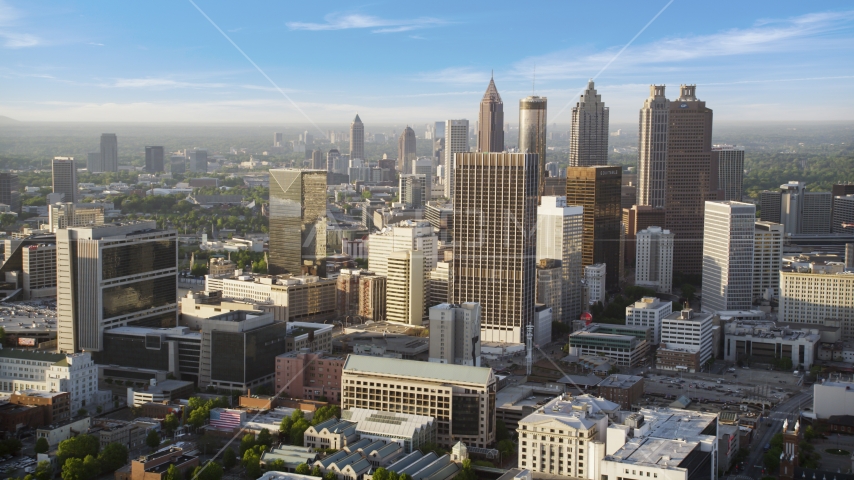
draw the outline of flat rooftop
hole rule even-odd
[[[639,376],[629,375],[613,374],[606,378],[598,385],[599,387],[622,388],[629,388],[643,380],[643,377]]]
[[[491,368],[424,362],[358,355],[350,354],[343,368],[344,373],[363,373],[406,378],[416,378],[431,382],[471,384],[486,385],[494,378]]]

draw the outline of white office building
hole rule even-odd
[[[783,234],[784,228],[782,224],[764,221],[755,221],[754,240],[753,277],[753,300],[779,298],[779,272],[782,265]]]
[[[852,405],[854,405],[854,382],[846,381],[825,381],[814,385],[814,405],[813,410],[816,418],[825,420],[832,416],[852,415]]]
[[[636,258],[635,285],[652,288],[658,293],[671,293],[672,289],[674,233],[656,226],[652,226],[636,233]]]
[[[585,276],[584,278],[588,305],[594,305],[598,302],[604,302],[606,297],[606,264],[602,263],[598,263],[584,267]]]
[[[429,355],[429,362],[448,363],[481,367],[480,315],[480,304],[471,302],[456,305],[445,303],[431,307],[429,311],[429,326],[430,332]]]
[[[423,253],[425,264],[425,271],[429,272],[435,268],[438,260],[438,237],[434,234],[432,225],[426,221],[419,221],[407,220],[386,227],[382,232],[370,235],[368,242],[368,259],[369,269],[377,275],[388,276],[388,258],[391,253],[401,251],[416,250]]]
[[[581,281],[582,261],[583,206],[567,206],[565,196],[544,196],[537,210],[537,241],[536,252],[537,260],[552,259],[561,261],[562,294],[561,304],[554,307],[554,318],[566,321],[577,319],[582,311],[583,286]]]
[[[733,201],[711,202],[706,201],[705,205],[703,247],[702,308],[703,312],[713,312],[725,310],[749,310],[753,303],[753,267],[755,216],[755,205]]]
[[[674,312],[662,318],[660,345],[658,352],[659,360],[663,357],[662,352],[667,349],[672,353],[677,352],[694,355],[698,354],[695,367],[701,366],[712,357],[713,349],[713,329],[712,314],[694,312],[690,309],[685,309],[679,312]],[[659,368],[668,368],[659,361]]]
[[[657,345],[661,342],[661,337],[662,319],[672,313],[672,302],[668,301],[663,301],[654,297],[644,297],[639,301],[626,307],[626,325],[642,326],[651,328],[653,332],[653,343]]]
[[[845,270],[844,265],[836,256],[805,255],[783,257],[783,266],[780,272],[780,295],[778,320],[786,322],[824,325],[826,320],[841,321],[843,340],[854,340],[854,273]]]
[[[453,178],[454,172],[453,163],[455,154],[469,152],[469,121],[464,120],[447,120],[445,124],[445,130],[444,167],[443,171],[445,176],[444,187],[444,193],[446,198],[451,199],[453,190]]]
[[[413,325],[421,325],[425,310],[424,308],[426,279],[425,274],[425,258],[422,252],[414,250],[397,251],[390,254],[387,259],[386,317],[388,321],[403,323]]]
[[[70,394],[71,410],[72,414],[84,406],[92,406],[111,398],[109,393],[98,395],[98,370],[90,353],[76,353],[68,354],[40,351],[3,348],[0,351],[0,391],[11,394],[16,391],[35,390],[46,392],[66,392]]]

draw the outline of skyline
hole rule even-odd
[[[636,122],[650,84],[665,84],[673,97],[680,84],[697,84],[697,96],[715,110],[715,121],[852,121],[853,95],[845,91],[854,77],[854,11],[844,2],[826,2],[819,8],[792,2],[774,2],[774,16],[767,15],[770,2],[703,5],[676,1],[639,4],[624,2],[594,22],[580,18],[598,13],[551,5],[529,10],[542,12],[542,28],[523,32],[516,20],[530,11],[505,3],[483,12],[480,4],[466,5],[435,1],[431,10],[381,3],[356,6],[279,5],[262,1],[238,8],[223,2],[157,2],[145,5],[91,4],[75,1],[46,4],[0,0],[0,81],[7,94],[0,102],[0,115],[23,121],[345,124],[358,112],[367,124],[408,123],[412,125],[455,118],[475,119],[492,71],[499,92],[505,100],[505,120],[517,124],[519,99],[532,94],[549,97],[548,123],[569,124],[572,107],[592,77],[610,110],[612,124]],[[837,93],[803,98],[811,88]],[[488,26],[496,35],[479,35]]]

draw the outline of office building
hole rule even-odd
[[[713,349],[712,314],[694,312],[691,308],[686,308],[679,312],[674,312],[664,317],[661,322],[661,337],[656,362],[659,369],[693,372],[697,372],[712,356]]]
[[[430,177],[428,176],[416,174],[402,174],[399,179],[399,201],[410,208],[418,209],[423,208],[430,199],[431,188]]]
[[[436,268],[430,271],[428,279],[428,300],[426,304],[428,308],[437,305],[444,303],[448,303],[450,299],[449,288],[450,290],[451,262],[442,261],[437,263]]]
[[[0,172],[0,203],[4,204],[9,206],[10,211],[17,213],[21,212],[20,190],[17,173],[5,172]]]
[[[454,186],[455,162],[455,158],[456,154],[469,152],[469,121],[464,120],[447,120],[445,127],[444,154],[444,192],[447,199],[451,200]]]
[[[414,131],[411,127],[407,126],[401,134],[398,141],[398,163],[397,168],[400,173],[412,173],[413,164],[417,157],[416,150],[416,136]]]
[[[426,288],[425,261],[423,252],[415,250],[406,250],[404,251],[396,251],[388,255],[387,262],[386,317],[388,321],[420,326],[425,313]]]
[[[274,132],[274,136],[273,145],[275,147],[280,147],[284,146],[283,137],[283,133],[279,132]]]
[[[536,276],[536,300],[537,304],[552,309],[552,315],[555,320],[560,319],[559,313],[562,309],[563,297],[562,264],[560,260],[550,259],[541,259],[537,261]]]
[[[365,138],[364,125],[357,113],[350,127],[350,141],[349,158],[352,159],[366,160],[365,156],[364,147]]]
[[[519,107],[519,129],[518,152],[533,154],[538,154],[537,172],[538,199],[543,196],[545,185],[545,171],[547,144],[547,97],[529,96],[520,100]]]
[[[386,319],[386,300],[387,278],[382,276],[363,276],[359,281],[359,292],[360,297],[358,315],[364,319],[374,321],[380,321]]]
[[[90,203],[75,203],[63,202],[48,205],[48,225],[50,225],[50,231],[54,233],[59,229],[71,227],[83,227],[104,224],[104,206]]]
[[[723,197],[719,200],[741,202],[743,198],[744,153],[744,148],[730,145],[714,145],[712,148],[713,155],[717,155],[718,171],[718,187],[723,193]]]
[[[57,291],[56,244],[47,244],[29,245],[21,250],[23,296],[25,300],[40,298],[55,298]]]
[[[723,323],[724,337],[723,359],[729,362],[752,362],[773,364],[782,359],[787,358],[791,360],[793,366],[803,365],[804,370],[809,370],[816,358],[823,332],[808,325],[798,324],[781,324],[768,320],[734,320]]]
[[[722,428],[718,423],[718,415],[714,413],[704,413],[664,407],[660,408],[643,408],[607,428],[607,447],[604,457],[599,462],[596,478],[623,479],[653,478],[672,480],[713,479],[718,478],[718,446]]]
[[[821,420],[829,420],[831,416],[851,416],[850,406],[854,403],[854,382],[846,381],[831,381],[827,380],[820,383],[816,383],[813,388],[814,397],[813,410],[817,418]]]
[[[562,302],[560,306],[555,306],[555,319],[565,321],[577,319],[582,311],[583,286],[581,282],[582,268],[583,206],[567,206],[565,196],[543,196],[537,210],[537,246],[536,250],[537,260],[554,259],[561,261],[562,277]]]
[[[54,157],[52,164],[52,179],[53,193],[58,193],[63,195],[63,202],[77,203],[78,185],[77,178],[76,163],[73,157]]]
[[[661,344],[661,329],[662,319],[666,316],[671,314],[673,303],[669,301],[663,301],[654,297],[644,297],[639,301],[626,307],[626,325],[649,327],[652,331],[652,343],[656,345]]]
[[[287,274],[276,276],[256,274],[244,274],[229,278],[216,278],[209,275],[205,276],[205,289],[208,293],[219,291],[223,299],[231,299],[243,302],[257,302],[262,310],[273,312],[277,320],[300,321],[325,321],[337,316],[336,303],[336,280],[321,278],[315,275],[294,276]]]
[[[368,269],[381,276],[388,276],[388,257],[392,252],[414,250],[424,253],[425,268],[428,272],[434,268],[438,259],[438,240],[430,223],[423,221],[406,220],[386,227],[382,232],[370,235],[368,242]]]
[[[504,121],[503,102],[497,90],[492,77],[480,104],[480,110],[478,119],[477,148],[477,152],[500,152],[504,151],[504,134],[503,125]]]
[[[753,276],[755,208],[753,204],[731,201],[722,202],[706,202],[703,250],[703,295],[702,308],[704,312],[712,312],[732,310],[749,310],[753,304]]]
[[[636,237],[638,232],[653,226],[660,226],[665,225],[666,220],[664,208],[654,208],[650,206],[634,205],[629,208],[623,208],[622,213],[622,224],[624,240],[624,260],[627,265],[636,265],[636,261],[637,241]]]
[[[804,255],[783,256],[783,266],[780,272],[779,320],[785,322],[823,325],[827,321],[840,321],[844,340],[854,340],[854,275],[845,271],[844,263],[840,257],[835,255],[805,254]]]
[[[89,173],[94,173],[99,172],[103,170],[101,160],[101,152],[89,152],[87,155],[87,159],[86,168]]]
[[[10,348],[2,348],[0,354],[0,391],[7,393],[34,390],[41,392],[67,392],[70,396],[70,408],[73,413],[85,406],[97,405],[99,399],[98,388],[98,370],[89,353],[58,353],[41,350],[22,350]]]
[[[759,206],[760,210],[760,220],[775,223],[781,223],[781,205],[782,197],[781,192],[764,190],[760,194]]]
[[[327,153],[327,162],[326,169],[328,173],[337,173],[341,174],[347,172],[347,168],[343,164],[339,150],[335,149],[330,149]]]
[[[522,343],[525,327],[532,322],[535,302],[536,262],[537,169],[536,158],[533,154],[511,153],[467,153],[456,155],[455,176],[457,180],[452,194],[454,217],[451,303],[475,302],[481,305],[482,341]]]
[[[585,295],[587,299],[587,304],[585,307],[585,311],[589,310],[589,306],[594,305],[600,302],[604,304],[606,299],[607,289],[606,285],[607,275],[607,265],[603,263],[599,263],[590,265],[584,267],[584,277]]]
[[[480,304],[470,302],[457,305],[444,303],[429,308],[429,327],[430,331],[429,358],[430,362],[464,365],[481,367],[481,348],[480,333],[481,327]]]
[[[270,169],[269,244],[269,256],[268,271],[272,274],[292,273],[300,274],[305,261],[314,262],[326,257],[326,221],[326,170]]]
[[[604,399],[584,395],[577,397],[562,395],[553,399],[519,421],[518,433],[519,439],[518,449],[519,467],[528,472],[557,477],[588,479],[599,478],[593,474],[597,469],[596,461],[603,456],[609,421],[609,413],[619,410],[619,405]]]
[[[59,352],[101,351],[104,330],[126,325],[160,327],[171,327],[177,323],[177,232],[170,230],[157,230],[155,221],[140,221],[131,223],[69,228],[57,230],[57,327]]]
[[[837,196],[833,197],[832,228],[832,233],[837,233],[854,235],[854,194],[849,194],[844,196]]]
[[[460,440],[469,446],[486,448],[495,441],[496,425],[495,410],[496,379],[490,368],[414,361],[357,355],[349,355],[342,370],[342,409],[357,408],[371,409],[388,412],[421,415],[435,418],[437,426],[437,444],[449,447]],[[423,401],[423,396],[429,394],[429,402]]]
[[[656,226],[651,226],[644,230],[637,232],[636,237],[637,247],[636,258],[635,285],[652,288],[659,293],[671,293],[672,288],[673,255],[674,235],[669,231]]]
[[[279,355],[275,358],[275,391],[278,396],[288,398],[327,401],[333,403],[341,403],[341,377],[345,359],[343,356],[331,356],[321,351],[312,353],[292,351],[287,353]]]
[[[450,243],[452,239],[453,211],[449,205],[431,201],[426,206],[424,210],[424,218],[432,225],[434,229],[438,230],[438,240],[444,243]]]
[[[172,174],[184,174],[186,171],[186,157],[182,155],[170,155],[170,166]]]
[[[361,285],[360,278],[367,276],[373,276],[374,272],[358,269],[341,269],[336,280],[336,308],[340,316],[346,316],[350,315],[354,316],[358,314],[361,301]]]
[[[325,170],[327,162],[324,160],[324,156],[322,151],[316,149],[311,151],[311,158],[309,168],[317,170]]]
[[[831,231],[832,218],[833,198],[830,192],[806,192],[804,198],[804,203],[802,220],[800,226],[802,234],[826,234]]]
[[[666,227],[679,239],[674,246],[674,270],[686,274],[697,274],[702,272],[702,241],[704,202],[718,199],[718,170],[711,147],[712,111],[695,96],[696,85],[680,85],[680,97],[672,102],[666,99],[664,85],[652,85],[649,96],[640,112],[639,164],[638,171],[638,204],[666,208]]]
[[[760,195],[760,220],[783,224],[785,234],[826,234],[831,231],[833,198],[831,192],[806,192],[806,182],[790,181],[788,183],[781,185],[779,191],[763,191]]]
[[[208,170],[207,150],[187,150],[186,154],[188,161],[190,172],[199,173],[206,173]]]
[[[613,374],[606,378],[597,386],[599,396],[618,405],[623,411],[631,411],[633,406],[637,406],[639,402],[644,396],[644,376]]]
[[[622,168],[618,166],[596,166],[594,167],[571,167],[567,168],[566,187],[566,204],[583,206],[583,220],[582,265],[587,266],[600,263],[608,264],[607,289],[618,288],[620,279],[621,237],[621,182]]]
[[[118,172],[118,155],[117,138],[116,134],[108,133],[101,134],[100,143],[100,168],[99,172]]]
[[[607,358],[613,365],[629,367],[637,367],[646,362],[649,352],[652,335],[650,328],[646,327],[622,325],[607,325],[594,323],[569,335],[569,354],[576,356],[599,356]]]
[[[784,228],[782,224],[763,221],[756,221],[754,225],[753,281],[752,296],[754,300],[779,298],[779,284],[784,232]]]
[[[423,157],[415,160],[412,165],[412,171],[406,173],[412,173],[418,175],[424,175],[428,180],[428,182],[432,183],[433,171],[433,160],[428,157]]]
[[[569,166],[584,167],[604,165],[608,165],[609,115],[609,110],[595,89],[593,80],[591,78],[585,91],[580,97],[576,105],[572,110],[572,123],[570,136]]]
[[[164,153],[164,147],[160,146],[145,146],[145,171],[152,174],[160,172],[165,172],[164,161],[165,156]]]

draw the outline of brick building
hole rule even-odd
[[[624,410],[631,410],[633,404],[636,404],[643,397],[644,389],[644,378],[640,376],[613,374],[602,381],[598,386],[598,390],[599,396],[617,404]]]
[[[346,358],[335,356],[329,356],[322,352],[311,353],[295,352],[290,352],[276,357],[275,390],[282,396],[294,398],[316,400],[324,398],[328,401],[334,403],[341,403],[341,375]]]

